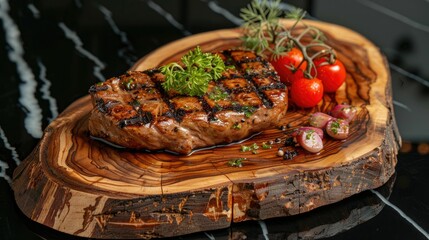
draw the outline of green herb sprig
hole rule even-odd
[[[181,58],[181,60],[184,66],[174,62],[160,68],[161,73],[165,75],[165,80],[162,84],[162,87],[167,91],[174,90],[183,95],[196,96],[202,96],[207,92],[208,84],[211,80],[218,80],[226,69],[226,67],[220,56],[210,53],[203,53],[199,46],[195,48],[195,49],[189,52]]]
[[[325,37],[323,33],[315,27],[306,25],[302,20],[307,13],[301,9],[296,8],[287,13],[280,10],[280,6],[281,0],[270,1],[264,0],[254,0],[245,8],[241,9],[241,17],[244,21],[242,27],[244,35],[243,39],[243,43],[246,48],[256,51],[259,55],[267,55],[274,60],[290,51],[294,47],[300,49],[304,58],[298,67],[290,66],[291,70],[296,71],[304,62],[307,62],[307,66],[304,72],[305,77],[310,78],[314,78],[315,66],[313,59],[319,57],[326,56],[331,64],[334,62],[336,57],[332,48],[324,43]],[[283,17],[296,20],[289,29],[280,22],[280,17]],[[305,37],[309,37],[312,39],[308,44],[304,44],[301,40]],[[298,31],[298,25],[303,26]]]

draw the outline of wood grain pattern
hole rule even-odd
[[[228,227],[233,222],[299,214],[327,204],[335,202],[357,193],[383,185],[394,172],[400,139],[394,119],[389,74],[384,58],[373,44],[359,34],[342,27],[325,23],[308,21],[327,33],[329,44],[336,49],[348,72],[346,82],[336,94],[325,95],[322,103],[312,110],[290,109],[288,113],[288,122],[291,129],[304,124],[311,111],[327,111],[337,103],[345,102],[358,107],[358,115],[351,125],[351,133],[348,139],[341,141],[326,139],[324,150],[318,154],[311,154],[299,150],[299,155],[292,160],[284,160],[276,155],[278,149],[283,143],[275,144],[272,149],[260,150],[258,154],[240,152],[240,145],[258,144],[278,138],[284,140],[286,136],[284,131],[276,129],[267,130],[243,143],[198,151],[189,156],[183,156],[160,152],[156,153],[140,152],[115,148],[91,138],[88,133],[87,122],[91,106],[89,96],[83,97],[72,104],[54,121],[48,126],[41,141],[34,151],[14,173],[13,187],[18,206],[31,219],[57,230],[79,236],[101,238],[145,238],[173,236],[195,232]],[[142,70],[174,61],[198,44],[205,51],[218,50],[238,46],[240,33],[236,28],[199,34],[176,41],[149,54],[136,63],[132,70]],[[246,157],[243,168],[234,168],[227,165],[228,160],[239,157]]]

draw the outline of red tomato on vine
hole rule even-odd
[[[336,91],[344,82],[346,78],[346,72],[345,68],[343,64],[340,60],[336,59],[334,63],[330,64],[326,58],[320,58],[313,61],[316,67],[317,74],[317,78],[319,78],[323,83],[324,88],[324,92],[328,93],[332,93]]]
[[[302,69],[300,70],[305,70],[306,64],[306,62],[304,62],[300,65],[304,58],[302,52],[297,48],[293,48],[284,55],[280,56],[276,59],[271,61],[271,63],[279,75],[282,82],[288,85],[290,85],[295,77],[294,76],[295,71],[292,70],[294,67],[296,71],[297,70]]]
[[[304,78],[295,79],[290,88],[290,93],[292,102],[293,102],[298,106],[304,108],[308,108],[316,106],[323,98],[324,87],[321,80],[317,78],[310,79]]]

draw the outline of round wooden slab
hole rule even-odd
[[[84,237],[103,238],[143,238],[173,236],[228,227],[233,222],[255,219],[261,219],[298,214],[340,200],[357,193],[383,185],[394,172],[400,137],[397,131],[393,111],[389,73],[384,58],[373,44],[359,34],[342,27],[326,23],[308,21],[307,23],[318,27],[326,33],[330,45],[336,49],[338,57],[345,64],[348,73],[346,82],[336,94],[325,96],[323,102],[311,110],[289,109],[287,120],[291,129],[304,124],[311,111],[327,111],[336,104],[345,102],[358,107],[358,115],[351,125],[351,133],[347,140],[339,141],[326,138],[324,150],[318,154],[311,154],[298,149],[299,155],[292,160],[284,160],[276,155],[278,147],[282,147],[286,136],[285,131],[274,129],[268,130],[241,143],[198,151],[189,156],[182,156],[165,153],[149,153],[116,148],[89,137],[87,126],[88,117],[92,106],[89,96],[83,97],[72,104],[54,121],[48,126],[39,144],[22,165],[15,169],[13,187],[18,207],[32,220],[63,232]],[[240,30],[228,29],[199,34],[176,41],[154,51],[140,60],[132,69],[143,70],[178,60],[184,54],[198,45],[205,51],[213,51],[240,46]],[[257,154],[240,152],[241,145],[260,144],[280,137],[282,143],[274,144],[272,149],[259,149]],[[228,166],[228,160],[246,157],[241,168]]]

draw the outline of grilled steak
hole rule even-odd
[[[279,126],[283,123],[288,106],[286,86],[279,81],[279,77],[269,62],[250,51],[240,50],[227,50],[217,53],[228,66],[234,66],[225,71],[220,79],[209,83],[208,93],[201,97],[194,97],[179,95],[173,91],[165,92],[161,85],[164,80],[164,76],[157,68],[144,71],[130,71],[123,75],[111,78],[104,82],[92,86],[89,90],[92,97],[93,108],[89,121],[89,129],[92,136],[99,137],[118,145],[135,149],[160,150],[168,150],[183,154],[188,154],[194,149],[224,143],[228,143],[242,139],[261,131]]]

